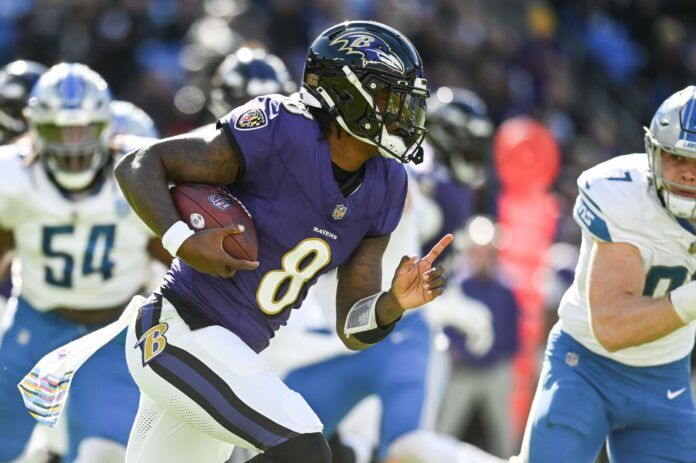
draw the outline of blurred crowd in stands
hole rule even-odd
[[[431,86],[458,85],[475,91],[487,102],[491,116],[498,123],[512,115],[529,114],[547,124],[563,149],[563,169],[556,189],[568,211],[575,196],[574,178],[585,167],[610,156],[642,149],[643,134],[637,128],[646,124],[660,101],[696,77],[696,19],[688,0],[586,0],[570,2],[559,0],[519,2],[512,0],[121,0],[5,0],[0,3],[0,65],[17,58],[32,59],[50,65],[59,60],[83,62],[105,76],[117,98],[132,101],[151,115],[163,135],[176,134],[195,126],[206,104],[210,74],[223,57],[245,41],[261,42],[287,62],[295,79],[300,76],[308,41],[327,26],[347,18],[371,18],[392,25],[410,37],[422,54]],[[577,242],[578,227],[564,221],[559,228],[559,240]],[[491,209],[491,201],[481,207]]]

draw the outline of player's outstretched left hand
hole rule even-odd
[[[427,255],[419,260],[417,256],[403,257],[395,272],[392,282],[391,291],[402,309],[410,309],[418,307],[433,300],[443,292],[443,288],[446,278],[443,274],[444,269],[441,265],[433,266],[435,260],[453,240],[453,234],[447,234],[433,247]]]

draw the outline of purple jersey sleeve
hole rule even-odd
[[[217,122],[217,128],[225,131],[233,147],[241,156],[242,163],[236,182],[243,182],[248,179],[257,179],[261,180],[269,165],[277,155],[279,146],[283,146],[284,131],[282,124],[276,123],[282,99],[263,96],[256,98],[237,108]]]
[[[296,153],[312,152],[315,148],[317,140],[316,125],[311,116],[302,105],[288,97],[274,94],[255,98],[244,105],[234,109],[231,113],[218,121],[217,128],[225,131],[232,146],[241,156],[240,172],[234,183],[262,185],[267,186],[278,179],[274,177],[285,165],[299,162]]]

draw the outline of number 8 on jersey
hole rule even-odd
[[[262,279],[258,287],[256,298],[259,306],[263,312],[269,315],[276,315],[297,301],[306,282],[312,279],[325,267],[331,262],[331,250],[327,242],[319,238],[309,238],[302,241],[294,248],[285,254],[281,261],[282,269],[268,272]],[[285,286],[285,292],[280,297],[279,294]]]

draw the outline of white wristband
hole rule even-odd
[[[677,288],[669,293],[669,298],[675,310],[684,323],[688,324],[696,318],[696,281],[692,281],[682,286]]]
[[[193,232],[186,223],[180,220],[174,223],[165,233],[162,238],[162,242],[163,246],[173,257],[177,257],[178,250],[185,240],[195,233]]]
[[[358,301],[352,306],[347,315],[344,327],[344,333],[348,336],[358,333],[372,330],[378,327],[376,316],[376,305],[379,298],[384,292],[382,291],[362,299]]]

